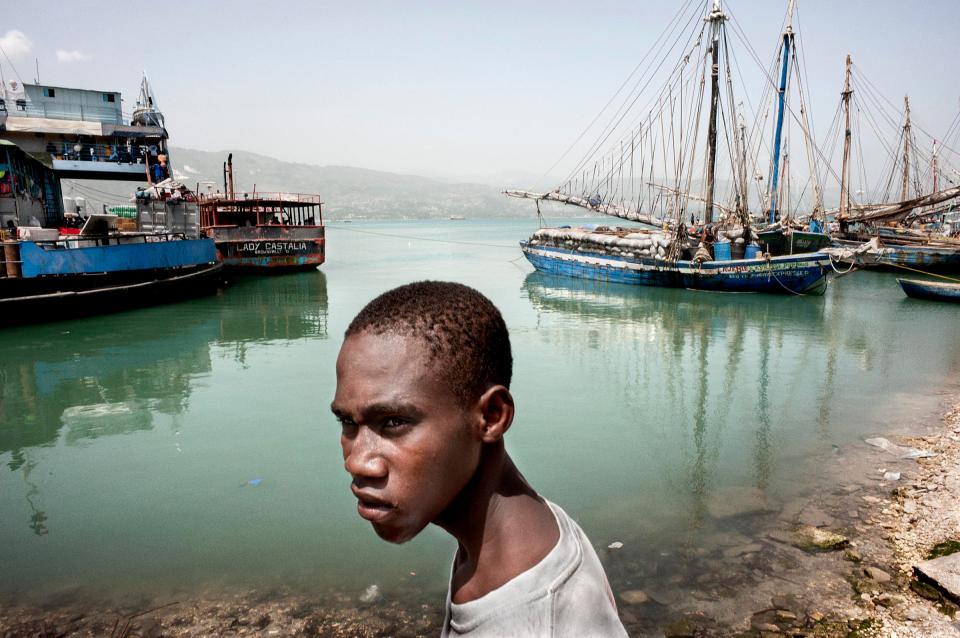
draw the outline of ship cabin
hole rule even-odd
[[[153,183],[169,177],[167,142],[168,136],[161,113],[157,110],[149,86],[144,77],[139,100],[130,116],[123,113],[121,93],[114,91],[102,91],[23,83],[16,80],[7,80],[0,89],[0,138],[12,142],[25,152],[51,168],[61,178],[139,181]]]
[[[215,193],[200,196],[200,224],[203,229],[273,226],[296,227],[319,227],[323,226],[321,213],[322,205],[319,195],[284,193],[234,193],[233,197]]]

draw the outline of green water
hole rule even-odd
[[[327,410],[334,388],[334,362],[344,328],[366,301],[387,288],[424,277],[458,280],[479,288],[502,309],[513,338],[518,417],[508,436],[508,448],[533,485],[576,517],[598,547],[617,539],[636,551],[665,554],[683,545],[707,543],[716,526],[709,513],[710,499],[732,487],[759,487],[777,504],[818,489],[838,450],[859,446],[863,437],[905,427],[936,406],[937,397],[960,366],[960,306],[906,300],[890,274],[861,273],[835,281],[823,298],[726,295],[610,285],[535,275],[515,245],[536,227],[535,220],[332,224],[328,229],[328,263],[314,273],[240,281],[216,297],[109,316],[4,331],[0,363],[0,596],[22,602],[183,595],[282,586],[309,593],[336,589],[354,593],[374,582],[389,596],[412,590],[442,591],[453,542],[432,528],[404,547],[386,545],[356,514],[338,444],[339,429]]]

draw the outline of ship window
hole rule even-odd
[[[104,93],[103,95],[102,93],[102,98],[103,102],[114,103],[115,101],[115,94],[109,93]]]
[[[44,87],[43,90],[43,94],[45,97],[54,98],[55,96],[55,89],[50,87]]]

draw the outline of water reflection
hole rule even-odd
[[[661,423],[676,424],[666,435],[684,458],[682,465],[662,459],[661,473],[674,475],[677,488],[689,498],[688,527],[699,528],[709,516],[710,506],[724,486],[748,487],[756,494],[774,499],[777,432],[805,422],[808,409],[816,413],[820,435],[829,435],[832,386],[838,348],[844,340],[832,337],[829,305],[821,298],[788,299],[757,295],[727,295],[652,288],[640,288],[531,273],[521,285],[536,312],[541,335],[583,374],[602,369],[627,414],[647,414],[645,429]],[[800,406],[795,405],[799,380],[812,386]],[[584,342],[601,351],[602,363],[584,348]],[[802,439],[806,432],[788,432],[785,436]],[[803,443],[808,449],[817,447],[816,440]]]
[[[158,416],[179,417],[188,411],[196,380],[210,376],[217,355],[224,350],[242,364],[251,345],[266,341],[327,338],[327,299],[326,278],[319,272],[280,277],[242,280],[217,297],[68,323],[18,329],[0,352],[0,456],[11,473],[19,475],[32,516],[29,527],[39,536],[49,532],[39,487],[30,477],[40,463],[38,449],[59,445],[86,446],[97,438],[151,431]],[[212,353],[211,346],[223,348]]]
[[[216,336],[214,322],[196,317],[187,321],[138,323],[126,315],[109,318],[109,323],[91,331],[78,324],[77,328],[58,332],[48,331],[34,342],[24,342],[0,352],[0,453],[11,452],[9,467],[14,470],[24,463],[22,450],[55,443],[66,426],[66,443],[73,444],[106,435],[127,433],[151,428],[152,413],[175,414],[183,411],[189,400],[192,377],[211,370],[209,344]]]
[[[222,299],[219,323],[219,341],[235,342],[313,338],[326,338],[328,334],[328,300],[326,276],[321,270],[271,277],[253,277],[241,278],[232,283]]]

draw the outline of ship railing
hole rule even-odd
[[[231,198],[227,194],[221,193],[209,193],[200,195],[200,203],[214,203],[222,201],[234,202],[248,200],[260,200],[279,201],[287,203],[294,203],[312,205],[318,205],[322,204],[319,194],[291,193],[287,192],[235,192]]]
[[[147,145],[137,144],[130,148],[122,143],[76,143],[65,141],[63,142],[49,142],[45,150],[51,157],[51,159],[75,161],[109,162],[121,164],[145,164],[147,160],[149,149]],[[163,148],[158,146],[157,153],[164,153]],[[150,163],[155,163],[157,159],[152,159]]]
[[[116,108],[85,105],[73,105],[65,107],[61,105],[44,103],[37,103],[31,100],[21,100],[5,100],[5,107],[9,117],[33,117],[62,120],[74,120],[112,124],[124,124],[122,115]]]

